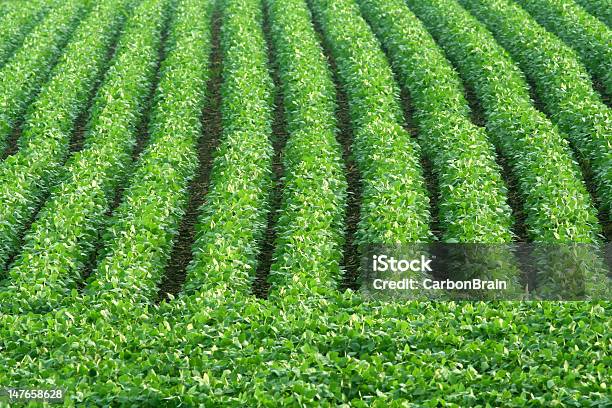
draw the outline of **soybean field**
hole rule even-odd
[[[610,293],[612,243],[612,2],[605,0],[0,0],[0,406],[101,406],[372,407],[611,406],[612,324]],[[467,301],[452,290],[438,291],[434,298],[369,296],[363,289],[374,250],[434,245],[470,248],[470,260],[490,279],[508,279],[511,300],[493,292]],[[580,300],[554,297],[575,268],[586,268]],[[539,284],[521,276],[526,267],[515,248],[531,248]],[[418,276],[428,277],[423,255]],[[45,395],[60,389],[57,402]]]

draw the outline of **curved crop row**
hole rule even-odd
[[[52,77],[42,90],[26,117],[23,132],[19,141],[20,150],[0,164],[0,212],[0,271],[10,257],[18,249],[19,239],[23,234],[23,230],[58,174],[68,152],[70,137],[74,129],[75,122],[87,107],[89,98],[98,79],[102,75],[109,49],[124,20],[123,15],[126,9],[127,0],[105,0],[99,4],[81,24],[53,72]]]
[[[0,306],[15,311],[22,310],[47,311],[65,296],[77,296],[76,286],[84,263],[94,251],[99,230],[102,226],[115,190],[130,162],[132,148],[135,143],[135,130],[143,115],[144,105],[153,81],[159,53],[162,29],[168,4],[168,0],[144,0],[135,11],[120,45],[119,53],[97,98],[97,106],[90,122],[86,148],[75,155],[66,166],[66,178],[52,190],[52,194],[26,237],[24,248],[9,272],[8,287],[0,293]]]
[[[272,117],[272,94],[273,84],[268,71],[266,46],[262,30],[262,16],[261,5],[258,0],[226,0],[221,2],[223,14],[221,40],[223,60],[222,110],[223,124],[223,135],[211,169],[210,187],[198,221],[192,261],[187,270],[187,278],[184,288],[185,293],[201,292],[218,288],[231,288],[232,292],[246,294],[250,291],[252,275],[256,267],[260,241],[265,230],[269,205],[268,200],[271,187],[271,172],[273,149],[270,141]]]
[[[528,235],[533,240],[541,242],[559,241],[596,242],[599,230],[596,213],[577,166],[573,159],[567,142],[546,117],[535,109],[529,96],[527,84],[521,72],[508,55],[495,41],[492,34],[454,0],[433,0],[426,2],[415,0],[407,0],[410,7],[423,22],[457,67],[463,77],[474,89],[485,111],[488,129],[511,166],[511,170],[518,182],[518,189],[522,197]]]
[[[25,2],[25,4],[11,5],[3,16],[0,22],[0,68],[6,62],[22,42],[24,38],[31,30],[43,17],[49,9],[49,2],[42,0],[35,0],[30,2]]]
[[[574,52],[553,35],[549,33],[535,22],[528,13],[515,4],[505,0],[459,0],[492,31],[499,43],[507,49],[530,79],[534,81],[537,94],[544,103],[546,110],[554,122],[568,135],[588,170],[592,171],[597,191],[597,196],[605,212],[612,210],[612,113],[593,89],[589,75],[579,62]]]
[[[37,89],[42,85],[68,39],[86,10],[85,3],[79,0],[66,0],[61,6],[53,10],[44,21],[27,36],[21,48],[7,64],[0,71],[0,155],[6,148],[8,139],[29,104]]]
[[[565,42],[575,49],[584,65],[588,68],[592,76],[601,82],[605,90],[607,96],[612,97],[612,31],[601,22],[581,8],[572,0],[518,0],[517,2],[525,9],[543,26],[549,31],[557,35]]]
[[[574,0],[585,9],[592,15],[596,17],[606,24],[610,28],[612,28],[612,0]]]
[[[326,293],[336,289],[342,257],[343,229],[347,187],[340,145],[335,136],[335,99],[334,84],[311,21],[311,15],[304,0],[268,0],[272,37],[279,65],[289,137],[283,155],[285,175],[283,197],[277,229],[275,260],[271,268],[270,279],[275,285],[273,292],[283,296],[287,293],[302,294]]]
[[[362,177],[363,185],[361,213],[357,239],[358,245],[395,244],[429,241],[432,235],[429,229],[430,218],[428,198],[419,161],[419,147],[402,125],[403,117],[398,98],[399,92],[390,67],[371,30],[361,17],[358,7],[351,0],[312,0],[311,4],[338,66],[340,80],[347,92],[351,119],[355,138],[353,152]]]
[[[439,180],[440,220],[443,231],[442,241],[499,243],[511,241],[512,212],[507,203],[506,190],[499,168],[495,161],[495,150],[488,140],[485,132],[470,122],[469,109],[459,77],[422,24],[407,7],[403,0],[360,0],[361,9],[389,53],[400,82],[409,92],[416,111],[415,117],[419,131],[420,144],[425,154],[430,157]]]
[[[213,0],[182,0],[178,6],[170,38],[171,45],[162,66],[162,74],[156,96],[155,109],[150,127],[151,139],[148,146],[142,155],[122,203],[118,208],[105,240],[104,255],[86,292],[93,298],[107,296],[112,299],[128,298],[133,303],[143,303],[153,299],[160,276],[164,271],[187,199],[187,186],[197,167],[196,144],[202,130],[200,118],[205,99],[205,86],[208,75],[208,61],[211,48],[211,32],[210,28]]]

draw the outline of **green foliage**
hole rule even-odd
[[[95,245],[115,190],[131,160],[131,151],[135,143],[136,129],[142,115],[155,73],[159,52],[162,29],[168,4],[167,0],[144,0],[135,11],[120,45],[119,54],[109,71],[104,85],[99,92],[89,127],[85,149],[74,155],[66,166],[66,177],[53,189],[49,198],[25,239],[24,247],[9,272],[8,285],[0,294],[0,306],[9,310],[48,310],[65,296],[73,295],[84,264],[95,249]]]
[[[334,406],[377,407],[610,406],[609,380],[611,325],[609,302],[520,303],[430,302],[375,303],[355,293],[326,291],[324,296],[286,296],[281,303],[249,296],[261,238],[265,227],[271,181],[273,85],[269,74],[260,0],[223,0],[222,52],[223,56],[223,140],[214,160],[210,188],[203,207],[185,294],[170,302],[150,304],[185,204],[187,184],[196,168],[195,144],[202,131],[198,113],[205,100],[212,0],[144,0],[129,22],[93,110],[85,149],[69,160],[64,178],[58,176],[75,116],[84,109],[85,95],[103,68],[103,56],[112,40],[90,26],[96,15],[102,28],[118,31],[125,4],[122,0],[107,0],[87,19],[67,52],[63,72],[83,75],[83,83],[57,74],[36,111],[48,122],[23,133],[20,152],[39,173],[42,187],[26,191],[32,196],[61,180],[27,238],[25,248],[0,295],[0,387],[63,388],[67,396],[64,406]],[[547,120],[533,111],[522,75],[499,46],[454,1],[419,1],[421,17],[475,89],[486,110],[491,133],[513,163],[518,180],[527,180],[520,190],[541,213],[543,229],[530,231],[535,240],[595,240],[596,227],[565,143]],[[349,94],[359,165],[371,187],[361,238],[390,243],[429,240],[427,205],[418,166],[418,147],[401,128],[402,119],[392,74],[375,39],[352,0],[313,0],[317,14],[340,69],[340,77]],[[339,200],[340,195],[309,183],[300,163],[330,165],[322,169],[303,167],[334,176],[340,165],[333,127],[333,88],[301,0],[267,0],[273,21],[272,36],[278,53],[286,107],[291,139],[285,157],[289,189],[285,195],[283,235],[309,238],[307,229],[289,231],[304,210],[288,205],[295,195],[318,204],[321,197]],[[411,92],[422,128],[428,117],[457,118],[457,134],[470,131],[485,145],[484,134],[464,121],[468,112],[456,75],[433,44],[424,54],[435,61],[433,66],[398,46],[431,41],[417,21],[403,8],[412,30],[401,30],[392,13],[375,15],[390,20],[387,49],[412,70],[410,78],[426,80],[430,68],[436,81],[427,85],[405,84]],[[126,172],[137,126],[155,73],[163,25],[175,2],[176,7],[150,126],[151,139],[143,153],[106,236],[102,262],[83,294],[75,288],[80,266],[97,240],[111,198]],[[449,147],[432,155],[442,176],[454,151]],[[316,282],[316,275],[295,288],[315,291],[331,282]],[[442,135],[423,129],[421,139],[442,146]],[[80,57],[92,56],[92,67],[75,67]],[[322,154],[311,158],[299,143],[305,143]],[[318,231],[340,233],[340,225],[326,228],[317,222]],[[337,204],[322,219],[332,220],[342,204]],[[372,0],[362,0],[366,7],[387,7]],[[317,81],[319,89],[299,82],[300,78]],[[342,186],[341,178],[320,181],[325,184]],[[368,225],[374,219],[404,224]],[[324,234],[318,247],[337,238]],[[335,269],[318,276],[333,281]],[[558,273],[566,267],[561,256]],[[434,10],[437,20],[423,11]]]
[[[42,0],[37,0],[18,4],[7,4],[7,10],[3,12],[0,22],[0,67],[2,67],[12,54],[21,44],[24,38],[39,21],[45,16],[49,9],[49,2]]]
[[[79,0],[67,0],[49,14],[45,20],[26,37],[21,48],[13,57],[0,71],[0,155],[5,152],[7,140],[13,131],[36,92],[46,79],[51,69],[58,58],[63,47],[78,24],[79,20],[87,10],[84,2]]]
[[[535,90],[543,103],[545,109],[552,119],[569,138],[587,169],[592,172],[596,186],[598,199],[610,222],[612,221],[612,112],[601,100],[599,96],[593,89],[589,75],[579,61],[575,53],[556,37],[537,24],[528,13],[515,4],[505,0],[459,0],[491,30],[501,45],[505,47],[535,85]],[[608,50],[608,64],[601,67],[609,77],[612,73],[612,50],[610,40],[612,35],[608,35],[608,41],[602,46]],[[588,57],[596,60],[598,54],[593,54]]]
[[[526,0],[518,0],[519,4],[524,8],[543,26],[549,31],[557,35],[577,52],[583,64],[588,68],[590,73],[596,80],[600,81],[607,96],[612,98],[612,31],[601,22],[581,8],[573,0],[546,0],[542,1]]]
[[[116,211],[103,245],[103,255],[91,282],[87,286],[87,294],[92,298],[91,302],[101,302],[100,297],[115,301],[122,300],[133,303],[150,301],[154,298],[161,275],[165,269],[186,203],[188,182],[194,175],[197,165],[196,145],[202,131],[200,117],[205,98],[206,81],[209,75],[208,60],[211,47],[211,32],[210,28],[213,0],[183,0],[178,5],[170,36],[171,45],[162,66],[161,77],[156,96],[155,109],[150,127],[151,138],[125,193],[123,201]]]
[[[471,123],[469,117],[469,107],[463,95],[463,88],[458,76],[422,24],[406,6],[403,0],[361,0],[361,9],[389,53],[402,86],[409,91],[419,131],[419,141],[424,153],[431,159],[439,182],[439,196],[440,222],[443,229],[443,241],[500,243],[511,241],[512,219],[506,196],[506,189],[495,160],[495,150],[484,131]]]
[[[85,110],[92,92],[106,65],[107,54],[116,34],[122,25],[127,2],[126,0],[107,0],[100,3],[80,25],[53,72],[50,80],[42,89],[37,99],[32,105],[26,117],[23,131],[21,137],[18,141],[20,148],[17,153],[8,157],[0,166],[0,257],[0,270],[3,270],[6,262],[17,250],[25,227],[48,190],[49,186],[57,179],[68,151],[70,138],[77,119]]]
[[[612,0],[575,0],[576,2],[591,14],[598,18],[608,26],[608,28],[612,28]]]
[[[431,240],[429,204],[419,160],[420,148],[403,127],[403,116],[399,101],[399,90],[394,80],[392,71],[373,33],[360,15],[359,7],[350,0],[312,0],[311,5],[338,67],[339,78],[347,93],[354,137],[353,153],[363,182],[361,212],[357,240],[359,244],[397,244]]]
[[[341,148],[335,137],[335,93],[331,75],[314,30],[306,3],[302,0],[268,0],[268,4],[273,44],[283,86],[284,105],[289,136],[283,153],[284,169],[282,204],[277,229],[275,260],[270,271],[270,279],[274,284],[271,297],[278,297],[321,294],[336,290],[336,284],[340,277],[347,182],[345,178]]]
[[[223,67],[222,104],[223,134],[211,171],[210,187],[198,221],[196,239],[184,289],[186,293],[204,293],[220,291],[231,286],[231,293],[248,293],[256,266],[260,240],[265,229],[269,205],[268,200],[271,187],[271,170],[273,150],[271,142],[272,102],[273,83],[268,71],[266,46],[262,30],[262,17],[261,4],[255,0],[224,0],[221,4],[223,14],[221,40]]]
[[[488,130],[510,165],[511,170],[518,183],[517,189],[521,195],[526,227],[530,239],[539,242],[595,242],[600,229],[597,223],[596,213],[583,181],[577,164],[573,159],[568,143],[547,118],[534,108],[528,92],[528,86],[523,75],[504,49],[496,43],[490,32],[454,0],[434,0],[426,2],[408,0],[409,6],[423,22],[458,69],[462,77],[474,90],[485,112]]]
[[[175,303],[172,310],[132,308],[130,316],[115,315],[106,305],[93,304],[54,312],[46,317],[30,315],[0,317],[0,364],[10,369],[0,372],[0,386],[58,386],[66,388],[69,399],[66,405],[193,406],[342,406],[459,406],[609,406],[609,387],[610,304],[577,302],[555,303],[440,303],[364,304],[361,297],[345,294],[327,300],[319,299],[281,306],[217,294],[200,299],[186,299]]]

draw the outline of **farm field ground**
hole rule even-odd
[[[612,407],[610,387],[612,356],[610,285],[612,271],[612,33],[608,0],[0,0],[0,406],[168,406],[521,407],[525,406]],[[379,288],[374,282],[468,282],[504,282],[490,291],[447,287],[431,292]],[[403,270],[379,269],[383,254],[408,257]]]

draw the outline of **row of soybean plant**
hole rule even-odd
[[[522,209],[526,216],[525,223],[527,238],[537,243],[571,243],[596,244],[600,242],[601,227],[598,223],[596,210],[586,188],[580,169],[574,160],[568,141],[549,119],[535,108],[529,94],[526,80],[519,68],[487,29],[454,0],[435,0],[426,3],[413,0],[406,0],[409,6],[421,20],[458,69],[462,77],[475,91],[477,98],[484,110],[488,130],[503,157],[508,161],[511,174],[517,182],[517,189],[520,196]],[[546,274],[556,274],[564,268],[577,269],[575,265],[588,265],[588,268],[577,268],[588,272],[593,284],[601,271],[601,263],[592,247],[584,246],[560,248],[560,251],[549,251],[544,248],[536,248],[535,253],[546,267]],[[553,277],[552,282],[560,282],[559,277]],[[595,284],[593,289],[597,290],[602,286]]]
[[[470,122],[468,106],[458,77],[424,28],[402,2],[365,2],[360,2],[363,12],[383,41],[398,72],[398,77],[410,96],[416,109],[415,116],[424,153],[431,161],[438,180],[441,235],[442,242],[509,243],[512,239],[512,218],[500,169],[495,160],[495,150],[484,131]],[[313,7],[339,68],[340,79],[347,90],[355,134],[355,151],[364,179],[364,198],[361,209],[362,217],[358,232],[363,255],[371,244],[392,246],[429,241],[432,236],[428,228],[429,216],[419,163],[419,147],[401,126],[402,116],[392,71],[374,34],[364,19],[357,4],[350,0],[330,2],[312,0]],[[488,264],[490,272],[506,277],[513,282],[517,275],[517,268],[511,254],[502,248],[493,247],[484,251],[475,251],[471,261]],[[402,251],[410,253],[424,249],[406,247]]]
[[[0,159],[4,156],[8,140],[26,110],[37,90],[45,80],[50,71],[72,33],[78,25],[79,21],[89,10],[88,3],[77,0],[68,0],[52,10],[45,20],[39,25],[25,38],[21,47],[0,70],[0,105],[2,109],[0,113]]]
[[[3,204],[0,208],[0,272],[4,269],[8,260],[18,251],[20,239],[29,221],[44,198],[50,186],[56,181],[69,150],[69,142],[78,117],[86,111],[89,98],[108,63],[107,56],[117,33],[121,29],[128,0],[106,0],[99,3],[87,18],[83,20],[52,73],[49,81],[42,89],[26,116],[21,137],[18,141],[19,150],[0,164],[0,200]]]
[[[52,2],[41,0],[37,0],[29,2],[14,2],[6,4],[6,10],[3,10],[0,19],[0,68],[8,60],[16,49],[18,49],[27,35],[33,28],[46,14],[49,10]]]
[[[309,297],[315,294],[325,294],[336,289],[342,258],[347,182],[343,164],[341,147],[336,138],[335,101],[334,83],[312,24],[311,14],[304,0],[270,0],[266,2],[270,17],[271,35],[279,68],[289,137],[283,154],[284,166],[284,186],[275,246],[274,261],[270,273],[270,279],[273,284],[272,297],[281,297],[288,301],[295,300],[302,295]]]
[[[484,130],[471,122],[469,105],[464,96],[464,91],[460,78],[424,26],[408,8],[403,0],[359,0],[359,4],[363,14],[386,49],[401,84],[408,93],[415,110],[414,117],[419,131],[418,136],[423,152],[433,165],[439,192],[438,203],[442,242],[452,242],[494,244],[506,244],[512,241],[513,218],[507,202],[507,190],[498,165],[495,160],[495,149]],[[484,246],[478,245],[474,247],[469,260],[473,266],[484,263],[482,270],[514,283],[518,275],[517,265],[507,247],[502,245]]]
[[[187,200],[187,185],[194,176],[198,162],[196,147],[203,128],[200,119],[206,96],[206,83],[210,74],[208,64],[212,41],[210,25],[214,0],[181,0],[177,6],[172,25],[166,57],[161,65],[161,77],[155,96],[154,109],[150,124],[150,139],[137,163],[137,167],[129,182],[122,202],[114,213],[103,243],[98,265],[85,291],[97,303],[106,299],[114,301],[124,300],[127,304],[144,303],[155,299],[157,286],[168,261],[172,247]]]
[[[544,104],[544,108],[551,118],[567,136],[577,151],[588,172],[592,172],[596,188],[596,195],[608,221],[612,221],[612,113],[593,88],[590,76],[579,60],[578,56],[558,38],[544,29],[524,10],[516,4],[507,0],[459,0],[463,5],[489,28],[499,43],[506,48],[535,86],[535,91]],[[610,45],[609,41],[601,46],[608,51],[607,75],[609,76],[612,65]],[[588,59],[596,60],[597,53],[588,56]]]
[[[526,81],[521,71],[489,31],[454,0],[435,0],[428,2],[408,0],[408,5],[424,24],[458,69],[462,78],[473,88],[485,114],[487,129],[503,155],[509,162],[511,171],[517,182],[526,218],[525,222],[529,239],[539,242],[571,241],[578,242],[597,242],[599,230],[595,209],[581,177],[580,170],[574,160],[568,143],[554,125],[533,106]]]
[[[84,148],[69,159],[64,170],[65,175],[52,191],[24,240],[23,249],[8,272],[7,284],[0,293],[2,307],[13,311],[28,310],[43,312],[55,307],[59,302],[78,296],[77,286],[85,263],[95,252],[99,231],[103,226],[117,187],[131,161],[131,153],[136,141],[136,134],[155,75],[161,42],[162,32],[169,9],[170,2],[166,0],[144,0],[136,9],[118,45],[118,53],[96,98],[92,112]]]
[[[320,28],[327,48],[337,67],[337,77],[347,96],[350,124],[353,136],[351,151],[360,175],[362,185],[360,215],[355,237],[355,244],[361,254],[367,254],[372,246],[386,246],[395,248],[404,244],[429,242],[433,237],[430,226],[429,200],[420,163],[420,147],[403,126],[404,118],[399,99],[399,88],[395,82],[391,68],[365,21],[360,17],[357,5],[351,1],[311,0],[309,4],[316,22]]]
[[[546,0],[542,1],[526,0],[518,0],[519,4],[525,9],[543,26],[551,32],[557,35],[565,42],[575,49],[584,65],[589,69],[589,73],[602,84],[604,92],[608,97],[612,97],[612,31],[604,24],[579,6],[572,0]]]
[[[612,28],[612,6],[611,8],[609,0],[576,0],[576,4],[577,3],[590,13],[599,19],[606,24],[608,28]]]
[[[250,292],[253,273],[256,269],[261,239],[263,238],[270,206],[269,202],[272,185],[272,159],[274,152],[271,140],[273,104],[273,83],[268,68],[268,58],[262,26],[263,18],[261,1],[256,0],[222,0],[220,4],[222,14],[220,43],[223,64],[222,81],[222,135],[212,166],[208,192],[198,219],[192,259],[187,268],[187,274],[183,292],[186,298],[195,299],[195,309],[201,309],[198,299],[212,299],[214,294],[221,294],[221,298],[242,298]]]

